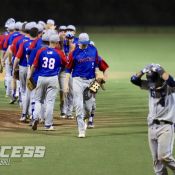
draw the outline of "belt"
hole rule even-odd
[[[174,123],[169,121],[164,120],[160,120],[156,119],[154,121],[153,119],[153,124],[161,125],[162,124],[168,124],[172,125]]]

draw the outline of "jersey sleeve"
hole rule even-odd
[[[103,58],[99,61],[99,70],[104,72],[108,67],[109,69],[109,66]]]
[[[39,59],[42,52],[43,51],[47,48],[42,48],[38,50],[36,54],[36,56],[33,63],[33,65],[36,69],[38,67]]]
[[[71,73],[73,67],[74,61],[73,54],[74,52],[73,51],[69,54],[68,59],[68,64],[66,66],[66,73]]]
[[[17,52],[16,57],[19,59],[22,57],[24,48],[24,43],[25,42],[21,43]]]
[[[65,66],[67,65],[67,60],[66,56],[62,50],[60,50],[56,49],[56,50],[59,55],[61,59],[61,64]]]

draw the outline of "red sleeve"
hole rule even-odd
[[[10,37],[11,33],[10,35],[9,33],[5,39],[5,42],[3,44],[3,48],[6,49],[7,49],[8,45],[8,41]]]
[[[1,37],[0,44],[0,50],[4,49],[3,48],[3,45],[5,38],[6,37],[2,38]]]
[[[46,50],[46,48],[42,48],[38,50],[36,54],[36,56],[33,63],[33,65],[36,69],[38,66],[39,58],[42,51]]]
[[[56,51],[59,55],[60,56],[62,65],[65,65],[66,67],[67,63],[67,59],[66,56],[62,50],[56,49]]]
[[[106,60],[102,59],[99,64],[99,70],[104,72],[108,67],[109,69],[109,65],[104,61]]]
[[[17,43],[19,40],[19,38],[20,40],[22,36],[20,36],[16,38],[13,40],[11,47],[10,45],[10,49],[14,56],[16,56],[17,48],[16,47]]]
[[[70,53],[68,57],[68,63],[66,67],[68,69],[72,69],[73,65],[73,59],[74,61],[73,56],[73,51],[71,52]]]
[[[32,49],[30,50],[34,49],[38,40],[38,38],[34,40],[29,47],[29,49]]]
[[[22,42],[19,47],[18,51],[16,55],[17,58],[21,59],[22,55],[23,55],[23,51],[24,47],[23,47],[25,42]]]

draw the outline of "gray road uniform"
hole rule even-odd
[[[157,175],[167,175],[167,167],[169,167],[175,174],[175,161],[172,155],[174,139],[174,134],[175,112],[175,83],[171,76],[166,82],[164,82],[162,87],[158,89],[154,88],[150,83],[150,82],[146,80],[142,80],[135,75],[131,77],[131,82],[138,86],[142,87],[141,88],[149,91],[149,111],[147,121],[148,119],[148,136],[149,144],[153,160],[153,164],[155,173]]]

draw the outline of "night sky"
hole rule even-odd
[[[3,26],[7,18],[12,17],[16,19],[21,21],[42,20],[46,20],[50,18],[54,19],[58,25],[63,24],[68,25],[66,24],[83,25],[81,26],[90,25],[96,25],[101,26],[105,25],[130,26],[134,25],[149,26],[175,25],[175,0],[161,1],[163,0],[144,0],[146,1],[138,0],[82,0],[80,1],[72,0],[13,0],[6,0],[1,2],[1,6],[0,25]]]

